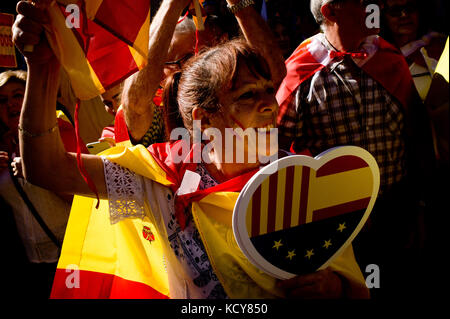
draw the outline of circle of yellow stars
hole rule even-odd
[[[273,244],[272,248],[277,250],[278,251],[280,247],[284,245],[281,239],[277,240],[279,241],[274,241],[274,246]],[[304,258],[307,258],[309,261],[314,254],[314,249],[309,249],[311,250],[306,250],[306,255],[305,253]],[[294,248],[293,250],[289,251],[288,249],[288,255],[287,253],[286,259],[292,260],[296,255],[295,250]],[[332,243],[331,239],[327,240],[324,240],[324,242],[322,246],[323,248],[328,249],[331,245],[332,247]],[[339,223],[337,230],[338,231],[342,233],[347,227],[346,228],[345,222],[343,223]]]

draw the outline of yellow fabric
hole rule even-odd
[[[129,280],[145,284],[168,296],[169,292],[168,279],[164,264],[161,238],[149,218],[139,219],[125,219],[113,225],[110,224],[108,200],[101,200],[99,210],[95,209],[94,199],[80,196],[75,196],[65,236],[64,243],[58,265],[58,269],[70,269],[76,267],[81,270],[110,274]],[[156,240],[150,242],[144,238],[142,233],[144,226],[149,227]]]
[[[125,220],[110,226],[107,202],[101,201],[101,208],[98,212],[93,209],[93,199],[76,196],[72,211],[61,257],[58,268],[62,268],[72,264],[80,265],[82,269],[116,274],[128,279],[147,283],[163,293],[167,292],[167,276],[161,271],[164,267],[162,262],[163,250],[171,249],[167,244],[150,246],[142,238],[141,232],[144,225],[150,227],[156,238],[155,243],[168,239],[159,235],[155,226],[155,220],[150,218]],[[232,212],[239,193],[233,192],[221,192],[210,194],[199,201],[192,204],[192,213],[213,268],[230,298],[270,298],[283,297],[283,292],[275,288],[275,280],[252,265],[239,249],[235,240],[232,229]],[[119,146],[104,151],[102,155],[112,162],[119,164],[141,175],[164,185],[169,185],[164,172],[144,147],[139,145],[131,148]],[[351,297],[367,297],[364,279],[353,255],[351,246],[329,266],[340,273],[348,280]],[[146,216],[154,217],[149,207],[145,204]],[[128,261],[123,265],[117,262],[118,257]]]
[[[440,74],[444,77],[447,82],[449,82],[449,38],[448,38],[443,52],[439,60],[435,73],[439,73]]]
[[[129,148],[121,145],[105,150],[101,155],[105,156],[109,160],[126,168],[127,168],[136,173],[163,185],[170,185],[171,183],[166,179],[166,175],[145,147],[140,144]]]
[[[231,223],[234,205],[239,194],[222,192],[208,195],[200,201],[193,204],[192,209],[193,216],[212,265],[224,288],[230,298],[274,298],[283,296],[283,292],[275,288],[276,279],[266,274],[253,266],[243,254],[237,244],[231,227]],[[346,295],[351,298],[369,298],[364,278],[356,262],[351,244],[342,254],[333,260],[329,267],[347,279],[348,287]]]
[[[237,193],[214,193],[207,196],[197,203],[193,203],[192,209],[192,213],[212,266],[221,283],[227,294],[231,298],[271,298],[282,297],[283,293],[275,288],[276,279],[266,274],[255,267],[250,262],[243,254],[239,248],[234,237],[231,225],[232,216],[234,205],[239,194]]]
[[[78,116],[79,118],[79,122],[80,136],[85,144],[98,141],[101,136],[103,129],[113,123],[114,119],[112,115],[105,111],[105,107],[99,95],[94,98],[89,100],[80,100],[80,107]],[[76,97],[72,88],[69,76],[65,70],[61,67],[60,76],[60,84],[59,89],[60,95],[57,100],[63,105],[64,105],[74,120],[75,107],[76,105]]]
[[[91,69],[86,59],[85,54],[79,45],[72,30],[66,27],[66,22],[55,1],[50,6],[48,10],[52,28],[51,30],[47,30],[46,35],[50,45],[58,58],[61,64],[68,73],[74,92],[80,99],[85,100],[93,98],[103,92],[104,92],[104,88],[96,85],[91,77]]]
[[[46,29],[46,36],[55,54],[68,75],[75,95],[82,100],[89,100],[105,92],[105,89],[87,60],[85,53],[80,46],[71,29],[66,26],[66,21],[56,2],[52,2],[48,10],[51,23],[51,28]],[[146,20],[142,26],[133,46],[128,46],[132,54],[139,69],[141,69],[146,65],[148,50],[148,33],[150,22],[150,11]],[[91,0],[85,1],[86,7],[86,14],[92,20],[101,4],[102,0]],[[71,3],[72,1],[59,0],[60,3]]]
[[[71,123],[69,119],[64,113],[65,112],[63,112],[59,110],[56,111],[56,116],[57,118],[65,121],[69,123]]]

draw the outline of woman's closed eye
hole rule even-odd
[[[248,91],[239,96],[238,100],[245,100],[253,98],[255,94],[254,93],[253,91]]]

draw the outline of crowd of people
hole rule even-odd
[[[440,279],[430,273],[441,259],[433,254],[437,243],[438,215],[448,209],[444,194],[448,187],[448,91],[433,91],[434,95],[447,96],[436,109],[430,110],[428,93],[432,86],[433,76],[448,36],[430,28],[430,20],[419,0],[314,0],[296,5],[286,0],[287,11],[279,3],[241,0],[205,1],[205,30],[197,32],[193,19],[182,17],[191,0],[150,1],[154,9],[150,29],[148,62],[145,67],[95,99],[84,102],[79,126],[83,141],[81,159],[97,190],[96,195],[79,173],[73,120],[75,99],[64,71],[42,34],[48,21],[45,10],[25,1],[18,2],[16,19],[13,28],[13,41],[26,63],[26,70],[10,70],[0,73],[0,186],[2,206],[13,219],[8,226],[19,243],[11,248],[11,265],[27,265],[15,268],[10,284],[17,293],[48,298],[74,194],[96,196],[110,201],[110,214],[115,223],[137,215],[128,215],[117,205],[119,193],[130,205],[143,206],[142,214],[154,216],[159,234],[167,234],[163,244],[171,298],[225,298],[237,295],[246,298],[286,297],[293,298],[384,298],[421,295]],[[307,151],[314,156],[335,146],[357,145],[371,152],[380,169],[380,191],[370,219],[343,257],[322,270],[279,282],[269,288],[249,279],[239,294],[218,272],[199,237],[199,230],[188,207],[182,215],[176,214],[174,196],[184,176],[177,176],[178,184],[170,187],[116,163],[113,157],[90,154],[87,144],[103,140],[111,148],[126,141],[135,153],[149,152],[163,168],[171,159],[171,152],[182,142],[170,140],[170,132],[181,126],[192,134],[194,121],[200,121],[202,133],[213,127],[225,135],[226,128],[278,127],[279,147],[286,155]],[[199,190],[215,187],[260,168],[260,162],[225,163],[220,156],[226,153],[224,140],[221,149],[208,149],[207,160],[192,168],[200,176]],[[382,279],[380,289],[367,289],[363,273],[369,263],[380,266]],[[375,3],[381,8],[381,28],[368,28],[366,6]],[[206,271],[213,274],[207,283],[198,284],[197,277]],[[35,282],[29,291],[17,288],[27,282]],[[238,273],[250,278],[245,267],[236,266]],[[261,13],[263,5],[271,13],[266,20]],[[197,260],[191,250],[208,258]],[[447,183],[443,188],[436,185],[443,180]],[[350,273],[338,271],[343,268],[352,269]],[[23,49],[33,44],[33,51]]]

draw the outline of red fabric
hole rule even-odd
[[[414,85],[408,66],[403,56],[400,51],[383,39],[379,37],[379,47],[377,51],[361,68],[378,82],[390,93],[400,101],[406,111],[413,93]],[[308,39],[303,42],[286,61],[287,74],[280,87],[277,93],[277,100],[280,106],[279,119],[286,112],[282,111],[288,106],[288,98],[297,88],[303,82],[309,79],[312,75],[321,70],[324,66],[316,60],[308,49],[311,39]]]
[[[198,164],[194,162],[194,155],[195,151],[200,151],[200,157],[201,153],[200,145],[196,144],[191,148],[189,153],[181,163],[175,163],[174,159],[182,148],[184,140],[173,142],[152,144],[148,149],[150,153],[160,166],[166,172],[166,177],[172,184],[170,187],[174,194],[180,186],[186,170],[195,171]],[[199,201],[210,193],[223,191],[230,192],[240,192],[247,182],[259,169],[256,169],[252,171],[210,188],[175,197],[175,214],[182,229],[186,227],[186,218],[185,211],[191,202],[195,201]]]
[[[363,59],[368,57],[368,54],[364,52],[346,52],[330,51],[329,55],[331,59],[333,59],[337,57],[351,56],[352,58],[356,58]]]
[[[96,196],[97,200],[96,208],[100,207],[99,206],[99,195],[96,187],[84,166],[81,156],[81,151],[82,147],[84,144],[79,133],[79,117],[78,117],[80,105],[80,101],[78,98],[76,104],[74,117],[75,127],[75,133],[77,141],[76,156],[77,154],[77,163],[79,171],[85,181],[91,190]]]
[[[286,102],[290,94],[293,93],[302,82],[308,79],[315,73],[324,67],[324,65],[320,64],[310,53],[307,46],[311,43],[311,39],[307,39],[300,45],[286,61],[287,74],[277,92],[276,98],[280,106],[280,110],[279,114],[283,114],[282,110],[288,106]]]
[[[128,134],[128,129],[125,120],[122,107],[121,109],[120,107],[116,113],[116,114],[114,122],[114,134],[115,142],[117,143],[125,141],[130,140],[130,138]]]
[[[115,275],[83,270],[79,270],[79,287],[68,288],[66,280],[73,285],[75,277],[73,270],[68,272],[64,269],[57,269],[55,275],[52,289],[50,299],[168,299],[168,297],[158,292],[158,291],[143,283],[127,280]]]
[[[131,46],[133,45],[146,19],[149,12],[149,0],[144,0],[122,1],[120,2],[116,0],[103,0],[95,15],[94,21],[126,43]]]
[[[174,157],[181,153],[184,140],[180,140],[175,142],[159,143],[154,144],[148,147],[149,152],[166,174],[166,178],[173,184],[169,186],[174,193],[179,189],[186,170],[195,171],[198,164],[194,162],[194,152],[199,150],[201,157],[201,146],[197,144],[193,145],[186,157],[179,163],[174,163]],[[186,227],[186,220],[185,211],[189,204],[195,201],[199,201],[208,195],[215,192],[240,192],[252,176],[258,172],[258,168],[238,176],[213,187],[203,190],[199,190],[195,192],[175,197],[175,214],[182,229]],[[296,154],[303,155],[312,156],[308,149]]]
[[[105,127],[102,131],[101,138],[110,138],[115,139],[115,126],[113,125]]]
[[[290,152],[295,154],[298,155],[304,155],[312,157],[313,156],[309,149],[305,149],[301,151],[296,151],[294,147],[294,141],[291,145]]]
[[[71,123],[68,122],[62,119],[57,118],[60,135],[66,151],[69,152],[74,152],[74,154],[77,150],[77,142],[74,128]],[[89,152],[84,143],[82,143],[81,148],[81,153],[85,154],[89,154]]]
[[[94,21],[87,18],[84,8],[84,1],[81,2],[80,19],[80,28],[73,28],[71,29],[85,53],[91,67],[105,90],[113,87],[132,74],[139,70],[132,55],[128,46],[134,42],[135,38],[128,39],[126,36],[133,36],[136,31],[134,25],[130,24],[129,16],[124,15],[123,9],[127,6],[125,1],[119,1],[116,5],[114,12],[107,12],[108,6],[111,6],[111,1],[105,1],[101,4],[106,7],[98,11]],[[117,16],[123,17],[120,20],[128,18],[127,26],[124,26],[123,34],[118,34],[118,28],[112,28],[117,22]],[[71,13],[66,11],[64,5],[59,4],[62,14],[66,17]],[[148,3],[146,9],[141,11],[141,15],[148,13]],[[109,23],[105,22],[106,17],[109,17]],[[130,14],[130,10],[126,10],[126,14]],[[111,19],[112,15],[114,19]],[[138,1],[143,2],[144,0]]]
[[[391,94],[398,99],[407,113],[408,107],[412,100],[415,94],[415,87],[407,62],[399,50],[383,39],[379,37],[379,51],[361,68],[366,72],[374,79],[378,82]]]

